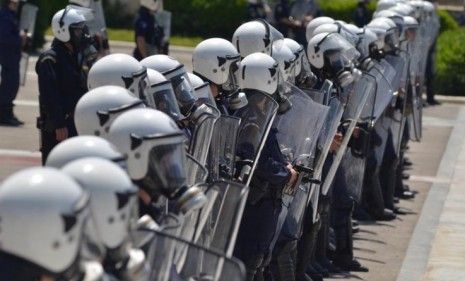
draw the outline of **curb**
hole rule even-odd
[[[435,95],[435,98],[439,101],[445,103],[463,104],[465,104],[465,97],[459,96],[453,96],[439,95]]]

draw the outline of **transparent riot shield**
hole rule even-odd
[[[355,128],[358,122],[363,109],[370,95],[372,95],[375,90],[376,81],[369,76],[365,74],[356,82],[355,82],[353,90],[349,97],[343,116],[344,134],[342,142],[331,164],[331,166],[325,178],[322,188],[322,194],[326,195],[328,192],[335,176],[338,168],[343,156],[345,155],[345,151],[353,134]]]
[[[388,69],[385,72],[385,77],[386,75],[388,80],[391,79],[391,87],[394,92],[394,94],[397,94],[397,92],[400,87],[405,74],[405,67],[406,63],[405,59],[401,56],[386,55],[385,61],[389,64],[384,66]],[[387,76],[391,73],[395,74],[391,77]]]
[[[164,41],[167,42],[169,41],[171,34],[171,23],[172,13],[168,11],[164,10],[160,10],[155,13],[155,19],[157,24],[163,28],[164,34]]]
[[[234,116],[241,118],[241,122],[238,133],[236,152],[235,156],[236,164],[235,181],[240,182],[248,186],[250,183],[254,171],[272,124],[276,115],[278,109],[278,105],[273,98],[266,94],[257,92],[247,94],[248,105],[234,112]]]
[[[383,114],[387,107],[391,105],[394,97],[394,91],[392,87],[392,82],[395,76],[395,70],[391,67],[387,61],[383,60],[382,59],[381,63],[376,63],[374,67],[369,70],[368,75],[376,78],[376,101],[373,112],[371,114],[373,118],[372,122],[375,123]]]
[[[402,70],[402,74],[400,78],[401,83],[400,84],[397,97],[397,101],[395,105],[390,112],[391,124],[390,130],[392,134],[393,144],[396,156],[399,156],[401,151],[401,144],[407,117],[407,89],[410,82],[409,78],[410,62],[409,54],[406,52],[401,53],[404,64],[404,69]]]
[[[408,107],[410,107],[411,113],[408,118],[410,135],[410,140],[415,141],[421,141],[422,135],[422,123],[423,103],[421,95],[421,91],[419,86],[415,81],[411,81],[410,85],[410,89],[408,92],[407,99]]]
[[[91,36],[99,36],[103,39],[108,39],[105,19],[104,12],[101,1],[91,1],[90,7],[83,7],[71,4],[67,6],[78,11],[85,18],[88,29]]]
[[[238,131],[236,148],[235,153],[235,169],[233,181],[240,183],[248,187],[253,176],[258,160],[278,110],[278,105],[274,99],[268,95],[260,92],[247,93],[248,104],[244,107],[234,112],[234,116],[241,118],[241,123]],[[237,215],[233,224],[234,228],[231,237],[232,241],[236,240],[243,212],[247,200],[248,192],[247,188],[239,206]],[[233,248],[231,248],[229,254],[232,254]]]
[[[19,22],[19,29],[25,32],[27,36],[28,40],[32,40],[34,35],[35,26],[38,12],[38,7],[34,5],[29,3],[24,3],[21,8]],[[26,82],[26,77],[28,69],[29,59],[29,55],[28,50],[24,51],[23,49],[21,56],[20,67],[20,83],[23,87]]]
[[[193,131],[189,146],[189,153],[203,165],[207,164],[206,163],[207,157],[209,150],[210,145],[216,120],[220,117],[220,113],[216,108],[212,107],[207,104],[201,104],[193,114],[194,115],[192,119],[193,127]]]
[[[152,230],[146,230],[154,233],[154,238],[148,254],[148,261],[151,268],[150,280],[164,281],[173,280],[189,281],[194,280],[203,280],[208,281],[212,280],[221,281],[245,281],[245,270],[241,262],[233,258],[226,257],[223,253],[219,252],[200,246],[171,234],[160,231]],[[173,257],[172,248],[187,248],[192,253],[197,253],[181,268],[177,268],[169,264],[171,255]],[[168,274],[166,272],[168,266],[169,268]]]
[[[236,117],[225,115],[221,115],[215,124],[215,126],[210,147],[210,152],[208,162],[209,176],[211,180],[216,181],[222,179],[232,180],[235,169],[235,153],[237,140],[241,119]]]
[[[286,160],[293,165],[294,169],[299,172],[299,176],[296,182],[293,186],[286,186],[283,192],[282,205],[283,206],[279,216],[275,234],[271,247],[272,250],[286,219],[293,204],[304,205],[306,202],[306,194],[300,194],[304,190],[309,191],[305,188],[313,178],[313,161],[315,148],[325,120],[330,107],[316,103],[304,92],[294,86],[290,86],[291,90],[287,96],[292,105],[291,109],[284,114],[277,117],[274,124],[278,131],[277,136],[278,142],[282,153]],[[297,192],[300,196],[295,196]]]
[[[314,180],[321,180],[324,164],[329,152],[333,140],[337,132],[344,110],[344,106],[337,96],[333,94],[332,83],[326,83],[322,88],[328,97],[327,105],[329,109],[327,116],[324,122],[323,128],[319,137],[315,153],[314,168]],[[318,201],[321,188],[320,183],[313,183],[308,194],[306,206],[312,203],[313,213],[313,221],[317,221],[317,215]],[[299,219],[303,220],[303,214]],[[299,222],[301,226],[301,221],[299,221]]]

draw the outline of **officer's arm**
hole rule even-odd
[[[46,116],[44,116],[47,127],[53,129],[62,128],[66,126],[66,113],[64,109],[64,103],[63,96],[67,93],[60,93],[58,83],[56,64],[56,58],[50,55],[46,55],[41,57],[37,64],[36,71],[38,75],[39,88],[41,107]]]
[[[276,161],[270,157],[263,159],[261,157],[256,169],[255,174],[257,176],[261,179],[266,181],[273,185],[278,186],[284,186],[290,180],[291,174],[290,172],[282,162]]]
[[[14,22],[9,19],[4,17],[0,17],[0,43],[3,44],[11,46],[13,48],[20,48],[21,44],[21,38],[17,28],[16,27]]]

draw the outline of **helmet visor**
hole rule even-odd
[[[180,110],[178,105],[176,101],[176,97],[173,89],[170,82],[168,81],[162,83],[151,86],[148,91],[147,98],[147,102],[149,106],[153,108],[161,111],[167,114],[176,121],[178,121],[182,119]]]

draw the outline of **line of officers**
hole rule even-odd
[[[231,42],[215,37],[201,42],[192,52],[193,73],[188,73],[182,63],[167,55],[153,55],[139,61],[126,54],[109,54],[95,62],[88,71],[83,71],[84,55],[91,42],[84,17],[76,10],[68,7],[56,13],[51,21],[54,38],[51,49],[41,55],[36,65],[39,81],[41,151],[45,167],[30,168],[16,173],[5,180],[0,187],[0,280],[320,280],[331,273],[368,270],[354,259],[352,242],[354,209],[358,218],[388,220],[401,212],[395,205],[396,198],[413,196],[402,183],[403,156],[408,140],[421,138],[421,96],[426,52],[436,36],[439,27],[434,6],[424,1],[380,0],[373,20],[363,28],[325,17],[314,18],[307,26],[308,47],[286,38],[264,20],[252,20],[237,27]]]

